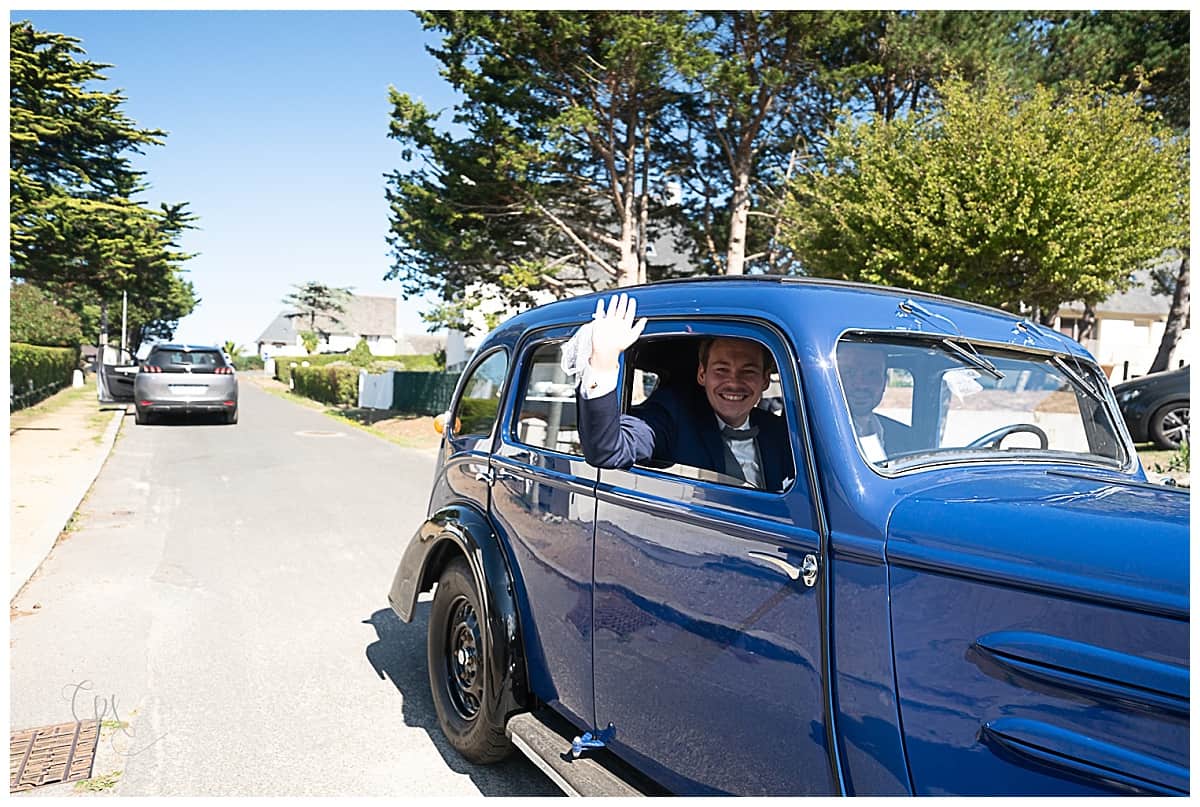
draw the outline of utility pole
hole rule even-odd
[[[122,363],[126,361],[125,357],[127,344],[127,291],[122,291],[122,320],[121,343],[121,354],[117,360]]]

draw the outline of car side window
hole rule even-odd
[[[513,438],[518,442],[532,447],[551,450],[579,456],[583,455],[577,428],[577,412],[573,381],[561,368],[562,343],[551,343],[533,347],[526,362],[518,407],[513,420]]]
[[[784,395],[776,357],[763,341],[741,338],[742,343],[754,346],[753,358],[762,360],[749,386],[741,383],[745,368],[729,365],[729,357],[711,350],[711,336],[646,336],[626,355],[625,412],[637,416],[658,407],[671,413],[677,430],[670,438],[677,442],[669,456],[665,452],[640,462],[638,466],[696,481],[780,492],[789,488],[796,476]],[[711,385],[714,394],[720,392],[731,397],[749,390],[752,397],[759,397],[747,422],[757,429],[758,437],[749,442],[732,443],[720,438],[716,414],[708,400],[708,390],[697,381],[704,342],[709,342],[709,375],[741,379],[729,386]],[[743,465],[749,464],[759,476],[755,485]],[[726,445],[738,450],[726,453]]]
[[[499,398],[508,367],[508,358],[506,353],[500,349],[475,367],[463,385],[461,394],[449,424],[453,424],[453,436],[458,437],[474,435],[485,436],[491,433],[499,413]]]

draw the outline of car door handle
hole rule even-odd
[[[761,552],[750,551],[749,556],[769,563],[785,573],[792,580],[798,580],[802,578],[807,587],[814,587],[818,575],[819,565],[816,556],[812,554],[806,554],[801,567],[796,566],[775,555]]]

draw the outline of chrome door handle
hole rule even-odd
[[[752,551],[748,553],[749,556],[769,563],[781,570],[792,580],[799,580],[802,570],[777,556],[761,552]]]
[[[796,566],[775,555],[762,552],[752,551],[747,554],[756,559],[769,563],[785,573],[792,581],[802,579],[807,588],[815,586],[819,570],[819,564],[816,556],[812,554],[805,555],[801,568]]]

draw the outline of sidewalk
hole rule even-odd
[[[125,414],[125,405],[107,405],[103,410],[98,405],[94,382],[81,388],[66,389],[30,409],[16,412],[10,416],[10,602],[32,576],[50,551],[94,481],[110,451]]]

